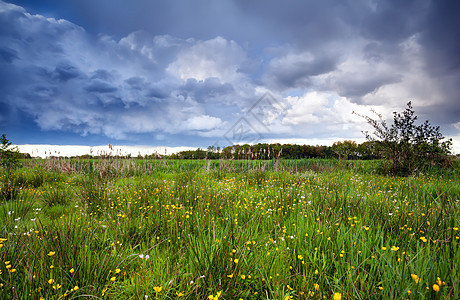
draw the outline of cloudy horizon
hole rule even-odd
[[[372,108],[390,119],[393,111],[402,111],[410,100],[420,120],[429,120],[432,125],[440,125],[444,135],[454,139],[454,153],[460,153],[460,63],[459,19],[455,15],[460,7],[459,2],[426,0],[402,1],[367,0],[353,1],[263,1],[208,1],[146,1],[73,0],[65,1],[0,0],[0,130],[17,145],[31,144],[97,146],[110,144],[137,147],[178,147],[205,148],[211,145],[223,147],[241,142],[289,142],[309,144],[328,143],[334,140],[363,140],[362,130],[370,130],[364,120],[352,112],[369,115]]]

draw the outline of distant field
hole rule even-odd
[[[0,238],[0,299],[70,299],[84,297],[100,299],[338,299],[404,299],[460,299],[460,167],[447,171],[439,171],[412,177],[390,177],[377,174],[378,161],[302,160],[241,161],[179,160],[27,160],[24,167],[10,174],[1,173]]]

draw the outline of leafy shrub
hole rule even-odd
[[[407,108],[401,113],[393,112],[393,124],[388,126],[382,115],[372,111],[379,119],[374,119],[368,116],[361,116],[375,129],[372,134],[366,131],[364,133],[368,141],[375,142],[375,149],[384,160],[383,170],[392,174],[403,175],[409,175],[421,170],[434,167],[446,167],[451,165],[449,157],[452,140],[450,139],[443,141],[446,138],[441,134],[439,126],[434,127],[427,121],[419,125],[415,124],[417,117],[410,102],[407,102]]]
[[[0,138],[0,164],[2,168],[9,172],[13,170],[19,166],[19,153],[17,149],[18,148],[11,147],[12,143],[7,139],[5,134],[3,134]]]

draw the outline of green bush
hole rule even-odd
[[[374,133],[364,132],[367,140],[374,143],[374,149],[379,155],[385,159],[382,165],[382,170],[391,174],[407,176],[417,172],[439,167],[450,167],[451,163],[449,156],[452,143],[451,139],[446,140],[440,131],[440,126],[433,127],[428,120],[419,125],[415,124],[417,117],[410,102],[407,102],[407,108],[401,113],[393,112],[393,123],[390,127],[384,119],[382,115],[372,111],[379,119],[374,119],[368,116],[362,116],[374,129]]]
[[[0,138],[0,166],[8,172],[15,169],[19,166],[19,156],[20,156],[19,152],[17,148],[11,147],[12,143],[7,139],[5,134],[1,134],[3,135]]]

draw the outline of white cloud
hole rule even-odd
[[[229,41],[221,37],[216,38],[204,41],[198,41],[180,51],[175,61],[169,65],[167,69],[170,73],[175,75],[184,80],[191,78],[198,80],[203,80],[214,77],[219,79],[223,82],[233,82],[241,78],[242,74],[238,72],[239,66],[247,59],[244,50],[234,41]]]
[[[185,122],[185,126],[190,130],[194,130],[207,131],[218,128],[222,125],[222,120],[218,118],[207,115],[203,115],[201,116],[196,116],[189,119]]]
[[[24,144],[26,145],[16,145],[21,153],[28,153],[33,157],[41,157],[43,158],[52,156],[61,157],[67,157],[84,155],[88,154],[95,155],[120,155],[124,156],[128,155],[135,156],[139,154],[143,155],[151,155],[156,153],[161,155],[166,154],[168,155],[182,151],[193,150],[197,148],[185,147],[174,147],[158,146],[154,147],[141,145],[137,146],[115,145],[114,144],[111,150],[108,145],[102,146],[96,146],[66,145],[44,145],[40,144],[34,145]]]
[[[286,99],[291,106],[291,108],[286,112],[286,116],[283,120],[284,123],[289,124],[296,125],[301,124],[316,123],[320,122],[321,116],[329,102],[330,94],[317,92],[318,91],[306,92],[303,96],[297,97],[287,97]]]

